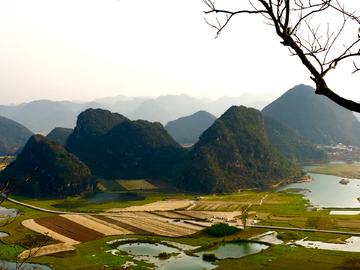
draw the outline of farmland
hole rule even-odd
[[[158,193],[139,191],[137,196],[146,198],[141,201],[110,203],[105,203],[98,205],[88,205],[84,208],[72,209],[71,212],[81,211],[80,214],[71,213],[57,214],[44,213],[24,206],[15,205],[6,201],[3,206],[19,208],[23,213],[11,226],[5,226],[3,230],[8,232],[10,236],[1,238],[5,244],[23,243],[22,256],[26,256],[28,248],[34,248],[34,244],[26,242],[27,235],[48,237],[48,241],[30,261],[51,265],[55,269],[100,269],[96,263],[101,264],[105,262],[119,264],[123,260],[103,251],[111,249],[106,242],[121,239],[139,239],[137,241],[161,241],[175,242],[195,246],[199,246],[204,249],[218,245],[223,242],[249,238],[267,231],[259,228],[249,228],[234,235],[217,238],[207,234],[203,229],[217,222],[225,222],[225,217],[231,220],[230,225],[241,227],[241,206],[245,204],[251,204],[248,220],[249,224],[256,218],[259,225],[300,228],[326,229],[358,232],[360,225],[360,216],[329,216],[329,211],[306,211],[307,201],[297,194],[279,193],[257,193],[248,191],[227,195],[193,197],[182,194],[162,195]],[[219,265],[216,269],[237,269],[240,264],[249,269],[273,269],[282,265],[291,258],[299,260],[299,265],[318,266],[329,260],[326,265],[334,268],[347,264],[357,258],[358,253],[309,249],[301,247],[291,248],[280,245],[274,245],[265,251],[246,257],[232,260],[224,259],[215,263]],[[337,234],[302,232],[282,232],[278,230],[279,239],[286,241],[306,238],[310,240],[340,242],[345,241],[349,236]],[[41,201],[22,198],[25,203],[50,209],[55,209],[50,205],[64,205],[64,200]],[[148,266],[143,262],[138,262],[138,266],[131,269],[140,269],[140,266]],[[80,200],[68,198],[68,202]],[[214,218],[214,222],[209,222],[209,218]],[[343,258],[339,261],[332,258]]]

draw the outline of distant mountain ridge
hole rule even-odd
[[[306,139],[315,144],[322,144],[327,145],[341,143],[348,145],[355,145],[360,146],[360,125],[353,113],[334,103],[326,97],[314,94],[315,91],[312,87],[304,85],[298,85],[288,91],[279,98],[265,107],[262,112],[284,123],[297,131]]]
[[[0,156],[14,155],[18,149],[24,146],[28,140],[33,134],[33,133],[24,126],[10,119],[5,118],[0,116]]]
[[[169,133],[178,143],[183,144],[191,144],[195,143],[199,140],[199,136],[208,128],[212,125],[217,118],[209,113],[205,111],[198,111],[192,115],[180,118],[176,120],[168,122],[165,126],[165,128]]]
[[[64,147],[66,145],[66,141],[73,131],[73,129],[68,128],[64,128],[58,127],[54,129],[45,137],[47,137],[53,140],[54,141],[61,143]]]
[[[110,97],[94,100],[93,102],[81,103],[66,101],[61,101],[39,100],[12,106],[0,105],[0,115],[22,124],[33,132],[43,134],[47,134],[56,127],[71,128],[75,128],[77,116],[83,111],[89,108],[99,108],[121,114],[132,120],[136,120],[140,119],[155,122],[159,122],[165,125],[170,121],[175,120],[184,116],[193,114],[198,111],[203,110],[207,111],[217,117],[227,110],[231,105],[240,105],[253,106],[258,109],[262,109],[267,104],[274,100],[279,95],[277,91],[272,91],[267,93],[257,94],[246,92],[241,97],[223,97],[213,101],[209,99],[199,99],[191,97],[185,94],[177,95],[167,95],[154,98],[144,97],[139,97],[131,98],[120,95],[116,97]]]

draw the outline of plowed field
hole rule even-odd
[[[158,220],[154,219],[146,218],[137,218],[115,217],[111,217],[111,219],[125,223],[138,228],[138,229],[145,230],[152,233],[153,234],[173,237],[177,237],[192,234],[196,232],[195,230],[190,229],[182,227]]]
[[[48,216],[48,217],[33,219],[36,223],[53,231],[60,234],[77,241],[81,242],[85,242],[101,238],[105,236],[104,234],[71,221],[63,217],[59,216]]]

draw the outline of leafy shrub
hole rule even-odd
[[[239,230],[238,228],[231,226],[230,226],[226,223],[219,223],[213,225],[207,229],[207,232],[211,235],[215,236],[220,237],[237,233]]]
[[[209,253],[204,253],[202,254],[203,260],[213,261],[217,259],[214,252],[207,252]]]

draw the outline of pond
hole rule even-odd
[[[178,248],[168,246],[158,243],[159,244],[145,243],[132,243],[119,245],[117,249],[126,252],[130,255],[132,255],[134,260],[143,260],[149,263],[156,265],[158,270],[179,270],[188,269],[195,270],[212,269],[217,267],[210,262],[202,259],[202,253],[209,252],[214,252],[217,257],[222,259],[230,257],[233,258],[238,258],[260,252],[270,246],[264,244],[249,242],[241,242],[239,243],[227,243],[215,249],[196,253],[198,257],[186,255],[184,251]],[[166,259],[161,259],[156,256],[163,252],[171,253],[173,255]]]
[[[12,217],[12,218],[17,216],[18,212],[18,211],[19,210],[15,209],[10,208],[10,209],[3,207],[0,206],[0,221],[4,220],[10,217]]]
[[[237,243],[227,243],[215,249],[204,251],[197,253],[196,254],[200,256],[204,253],[210,252],[214,252],[216,257],[220,259],[231,258],[238,258],[257,253],[261,252],[261,251],[266,249],[270,246],[269,245],[261,243],[249,242],[241,242]]]
[[[22,265],[20,269],[28,270],[36,269],[49,270],[53,269],[50,267],[45,265],[30,263],[26,263]],[[2,269],[1,266],[2,267],[7,270],[16,270],[17,268],[17,266],[15,262],[8,262],[0,261],[0,265],[0,269]]]

